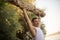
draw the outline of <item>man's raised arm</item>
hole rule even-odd
[[[35,37],[36,34],[34,26],[33,27],[32,23],[27,14],[26,9],[23,9],[23,14],[26,21],[29,29],[33,37]]]

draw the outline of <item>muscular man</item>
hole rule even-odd
[[[31,22],[27,14],[26,9],[23,9],[23,14],[26,21],[29,29],[31,33],[32,36],[32,40],[44,40],[44,38],[42,30],[41,30],[39,25],[40,23],[40,22],[39,18],[33,18]]]

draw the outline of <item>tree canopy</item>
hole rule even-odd
[[[35,6],[30,3],[28,3],[32,0],[27,1],[29,0],[0,0],[0,40],[21,40],[19,39],[24,40],[31,40],[31,36],[32,37],[29,31],[25,22],[24,21],[23,14],[22,16],[23,11],[22,8],[26,8],[28,14],[30,19],[31,19],[37,15],[38,16],[40,16],[36,13],[40,13],[41,18],[42,17],[46,16],[45,15],[44,11],[41,10],[36,8]],[[44,30],[44,27],[42,25],[42,30]],[[25,3],[25,1],[26,1],[26,2]]]

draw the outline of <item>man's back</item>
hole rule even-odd
[[[43,32],[42,31],[39,27],[35,27],[36,31],[36,35],[33,39],[32,37],[32,40],[44,40]]]

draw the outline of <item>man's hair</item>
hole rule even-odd
[[[36,17],[32,18],[32,22],[36,19],[37,19],[39,18]]]

